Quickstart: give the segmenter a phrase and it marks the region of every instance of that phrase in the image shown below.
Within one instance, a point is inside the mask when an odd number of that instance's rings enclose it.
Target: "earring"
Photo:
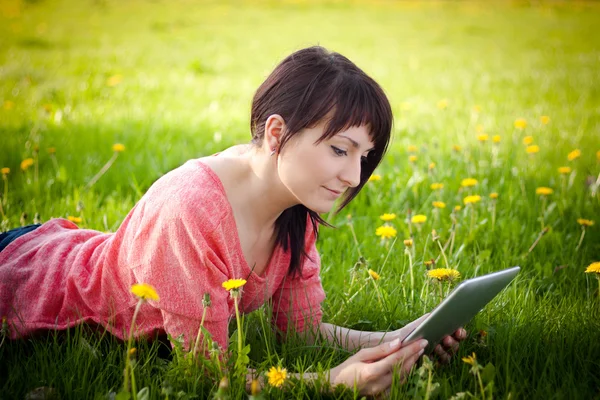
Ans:
[[[271,154],[270,152],[270,156],[272,156],[276,153],[276,149],[272,149]]]

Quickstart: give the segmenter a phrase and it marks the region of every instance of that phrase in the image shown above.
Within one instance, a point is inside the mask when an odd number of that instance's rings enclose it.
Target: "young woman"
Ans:
[[[364,348],[331,371],[332,384],[357,385],[363,393],[377,393],[391,386],[393,367],[401,363],[404,376],[422,353],[426,343],[419,341],[403,346],[400,342],[422,319],[394,332],[360,332],[321,322],[321,303],[325,297],[319,276],[320,260],[315,245],[319,224],[325,223],[318,215],[330,211],[335,201],[341,197],[340,210],[357,195],[384,155],[391,135],[392,111],[382,88],[347,58],[317,46],[295,52],[282,61],[258,89],[251,104],[251,144],[235,146],[212,156],[191,160],[157,180],[126,217],[117,231],[109,234],[83,229],[64,219],[54,219],[37,226],[4,234],[0,241],[0,315],[6,315],[12,338],[29,335],[40,329],[64,329],[85,321],[102,325],[119,338],[126,337],[137,300],[129,293],[133,283],[144,282],[155,287],[161,300],[144,304],[136,323],[136,333],[146,335],[157,331],[183,337],[188,345],[195,337],[203,311],[202,296],[209,292],[212,303],[204,324],[219,345],[228,346],[228,322],[234,314],[233,303],[221,283],[234,278],[247,279],[240,302],[243,312],[250,312],[271,299],[276,327],[285,332],[289,326],[312,337],[317,332],[349,349]],[[435,350],[446,361],[466,334],[462,328]]]

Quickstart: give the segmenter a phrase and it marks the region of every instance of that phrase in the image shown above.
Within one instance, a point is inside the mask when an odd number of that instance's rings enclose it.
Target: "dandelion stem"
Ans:
[[[479,384],[481,392],[481,395],[484,400],[485,398],[485,393],[481,377],[479,371],[477,371],[477,377]]]
[[[130,354],[134,331],[135,329],[135,322],[140,309],[145,299],[140,298],[136,306],[132,319],[128,340],[127,346],[126,357],[126,364],[124,374],[124,391],[130,391],[129,384],[129,376],[130,370],[133,376],[133,373],[130,362]],[[138,398],[137,397],[137,392],[132,393],[134,399]]]
[[[55,154],[50,154],[51,160],[52,158],[53,165],[55,169],[56,173],[57,178],[58,177],[60,173],[60,171],[59,167]]]
[[[528,251],[528,254],[532,252],[533,250],[537,245],[540,240],[541,240],[542,236],[548,232],[548,228],[544,228],[540,233]]]
[[[407,253],[409,260],[409,269],[411,284],[411,303],[414,299],[414,281],[413,264],[412,255],[410,251],[405,252]]]
[[[239,313],[238,301],[238,297],[236,295],[234,298],[234,304],[235,308],[237,325],[238,331],[238,358],[240,358],[242,354],[242,347],[243,349],[242,342],[242,338],[241,323]]]
[[[475,220],[475,212],[474,207],[471,207],[471,220],[469,232],[469,237],[473,236],[472,235],[473,228]]]
[[[496,202],[494,199],[492,207],[492,231],[493,233],[495,228],[496,212]]]
[[[382,297],[377,284],[374,278],[370,275],[369,274],[369,279],[372,281],[376,291],[378,298],[379,304],[382,309],[384,308],[383,306]]]
[[[4,187],[4,195],[2,201],[5,206],[7,205],[8,197],[8,179],[3,173]]]
[[[207,312],[207,307],[204,307],[202,316],[196,340],[194,347],[193,353],[194,357],[197,356],[198,348],[200,342],[200,338],[204,321],[205,321],[205,317]],[[204,342],[204,336],[202,341]]]
[[[586,227],[582,226],[582,233],[580,237],[580,239],[576,248],[576,251],[578,251],[583,241],[585,234],[585,228]]]
[[[118,152],[114,152],[112,156],[109,160],[93,178],[88,183],[84,189],[85,190],[87,190],[91,188],[102,176],[112,165],[117,158],[118,156]]]
[[[542,231],[544,230],[545,226],[545,220],[544,222],[545,217],[546,199],[545,195],[544,197],[543,195],[542,201],[541,220],[541,227]]]
[[[380,272],[383,272],[383,270],[386,264],[390,254],[397,240],[397,238],[395,238],[390,247],[387,254],[383,264],[380,270]]]
[[[349,226],[351,230],[356,247],[360,258],[362,255],[360,249],[358,240],[356,234],[354,230],[352,221],[349,221]]]
[[[444,251],[444,249],[439,241],[440,240],[436,240],[440,249],[445,262],[447,268],[451,268],[449,266],[448,260]]]

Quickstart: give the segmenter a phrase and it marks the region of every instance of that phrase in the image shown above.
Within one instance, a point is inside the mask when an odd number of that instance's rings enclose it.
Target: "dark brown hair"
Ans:
[[[251,111],[251,120],[252,144],[261,145],[263,141],[266,121],[270,115],[278,114],[285,120],[286,130],[282,134],[277,152],[279,152],[292,137],[306,128],[311,128],[327,117],[324,134],[317,142],[330,138],[336,134],[352,127],[367,126],[375,148],[368,155],[361,168],[360,185],[347,191],[336,213],[345,207],[360,191],[381,160],[387,148],[390,138],[393,118],[390,104],[382,88],[351,61],[339,53],[331,52],[320,46],[315,46],[300,50],[290,55],[281,62],[260,86],[254,96]],[[291,249],[290,274],[301,273],[301,265],[305,255],[305,237],[307,221],[310,217],[316,237],[318,223],[330,226],[315,212],[300,204],[284,211],[275,222],[276,237],[276,242],[286,250]]]

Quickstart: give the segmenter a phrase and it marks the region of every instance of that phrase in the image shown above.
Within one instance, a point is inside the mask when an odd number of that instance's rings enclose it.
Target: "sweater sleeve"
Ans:
[[[151,303],[161,311],[164,330],[174,338],[184,334],[184,346],[188,347],[194,343],[199,327],[203,312],[202,300],[205,293],[209,293],[212,305],[207,311],[204,326],[220,346],[227,347],[229,310],[227,292],[221,288],[221,283],[227,280],[227,267],[218,253],[218,236],[215,232],[219,222],[218,217],[208,201],[195,201],[194,195],[187,190],[160,197],[164,199],[158,204],[146,204],[140,212],[144,213],[132,239],[128,243],[128,261],[137,282],[151,284],[156,290],[161,300]]]
[[[310,222],[305,241],[305,247],[308,257],[304,257],[304,261],[302,265],[301,274],[297,274],[293,277],[288,274],[284,278],[280,286],[273,295],[273,308],[274,322],[280,331],[286,332],[291,328],[300,333],[311,328],[318,328],[322,317],[321,303],[326,297],[320,280],[320,258],[316,246],[316,239]]]

